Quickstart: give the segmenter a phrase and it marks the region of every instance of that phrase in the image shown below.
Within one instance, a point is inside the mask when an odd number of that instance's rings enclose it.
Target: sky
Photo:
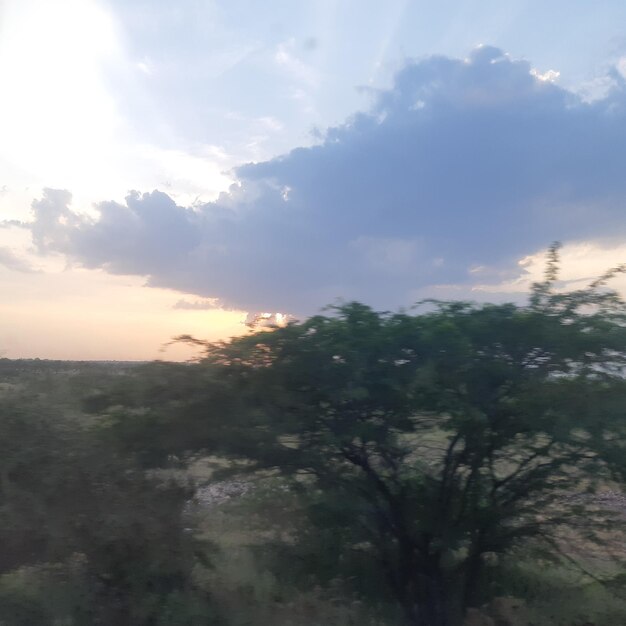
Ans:
[[[266,0],[178,0],[0,0],[0,357],[139,360],[188,358],[188,350],[168,342],[180,333],[215,340],[250,331],[244,322],[263,312],[305,317],[340,299],[356,299],[386,311],[408,306],[426,297],[522,302],[532,281],[541,278],[545,249],[555,240],[563,241],[563,280],[578,285],[626,259],[626,4],[620,0],[442,0],[436,3],[416,0]]]

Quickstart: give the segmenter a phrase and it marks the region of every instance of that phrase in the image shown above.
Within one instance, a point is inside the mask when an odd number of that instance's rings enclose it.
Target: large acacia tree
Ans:
[[[597,481],[624,478],[626,433],[624,366],[626,362],[626,310],[623,302],[605,284],[620,267],[581,290],[563,292],[557,280],[558,248],[551,248],[544,282],[534,285],[528,306],[430,302],[410,313],[378,313],[358,302],[335,307],[328,314],[208,347],[204,361],[177,371],[178,383],[169,385],[158,377],[132,400],[140,410],[120,413],[114,426],[143,453],[178,454],[203,448],[253,460],[255,467],[276,468],[306,492],[312,520],[340,539],[335,550],[337,561],[356,553],[376,564],[409,624],[419,626],[448,626],[460,623],[465,609],[482,601],[480,581],[488,554],[502,555],[529,538],[546,537],[574,519],[580,490],[593,490]],[[150,446],[142,435],[149,428]]]
[[[377,561],[409,624],[435,626],[459,623],[465,608],[479,602],[481,575],[487,553],[503,554],[528,537],[546,536],[572,519],[573,493],[594,488],[595,482],[623,476],[626,437],[625,400],[626,317],[623,302],[604,286],[614,271],[581,290],[566,293],[557,289],[557,247],[552,248],[544,282],[535,285],[528,306],[433,302],[421,313],[380,314],[357,302],[335,307],[329,314],[208,348],[206,366],[217,372],[238,397],[238,414],[224,417],[240,424],[250,420],[240,443],[260,466],[271,466],[299,479],[326,514],[317,518],[342,530],[341,552],[364,551]]]

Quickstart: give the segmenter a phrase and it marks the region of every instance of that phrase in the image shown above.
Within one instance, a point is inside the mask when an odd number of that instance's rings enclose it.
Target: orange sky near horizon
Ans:
[[[177,335],[188,334],[201,339],[217,340],[249,332],[244,323],[247,313],[219,308],[174,308],[181,301],[197,306],[210,306],[210,302],[197,296],[159,288],[145,287],[143,278],[135,276],[115,276],[102,271],[67,266],[62,258],[51,262],[47,259],[30,272],[16,271],[0,265],[0,357],[15,358],[37,358],[71,360],[186,360],[198,352],[188,346],[179,344],[165,346]]]

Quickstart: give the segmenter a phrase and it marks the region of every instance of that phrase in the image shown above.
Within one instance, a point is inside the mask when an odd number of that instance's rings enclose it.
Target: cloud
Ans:
[[[103,202],[97,205],[98,219],[73,212],[70,207],[71,195],[68,191],[46,189],[42,199],[32,203],[34,218],[32,225],[33,242],[40,251],[65,253],[81,262],[85,267],[94,268],[101,267],[114,274],[134,274],[150,276],[158,266],[160,272],[177,271],[179,260],[201,244],[201,233],[198,228],[199,217],[192,208],[185,209],[178,206],[167,194],[157,191],[142,196],[137,192],[132,192],[127,196],[125,206],[113,201]]]
[[[209,299],[190,301],[183,299],[178,300],[173,306],[172,309],[185,310],[209,310],[214,309],[219,306],[219,302],[217,298],[211,298]]]
[[[0,265],[10,270],[22,273],[38,273],[38,270],[32,267],[29,263],[18,256],[10,249],[6,247],[0,247]]]
[[[548,70],[543,73],[539,72],[537,69],[533,68],[530,71],[531,75],[532,75],[541,81],[548,82],[555,82],[560,76],[560,72],[553,70]]]
[[[252,312],[253,313],[248,313],[243,323],[250,328],[258,330],[261,329],[268,329],[286,326],[293,319],[288,315],[277,313],[272,313],[262,312],[258,313]]]
[[[481,266],[518,271],[517,260],[542,248],[556,239],[567,241],[621,237],[626,233],[626,81],[615,71],[605,97],[589,101],[538,74],[528,62],[514,60],[496,48],[482,46],[462,60],[436,56],[409,63],[396,76],[392,89],[378,91],[372,108],[325,132],[318,145],[297,149],[273,160],[241,166],[233,172],[238,182],[215,201],[191,208],[179,206],[164,193],[130,194],[124,204],[105,202],[97,205],[98,217],[86,216],[71,208],[69,193],[49,190],[34,206],[33,239],[40,252],[61,252],[84,266],[146,276],[149,284],[218,299],[227,305],[250,310],[281,310],[298,314],[309,313],[338,297],[355,298],[388,308],[409,304],[415,293],[428,285],[469,284],[477,278],[471,270]]]

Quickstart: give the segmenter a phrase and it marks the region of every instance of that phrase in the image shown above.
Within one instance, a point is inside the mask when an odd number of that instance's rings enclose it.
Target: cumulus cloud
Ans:
[[[124,204],[105,202],[98,205],[96,218],[72,210],[68,193],[49,190],[34,204],[33,239],[40,252],[60,252],[86,266],[146,276],[149,284],[169,287],[249,310],[278,310],[307,314],[338,297],[357,298],[385,308],[408,304],[418,289],[435,284],[463,284],[474,279],[475,267],[517,268],[516,261],[558,239],[566,241],[626,235],[626,82],[614,71],[612,87],[603,98],[589,101],[555,83],[523,61],[514,60],[496,48],[479,47],[465,60],[436,56],[409,63],[396,76],[392,88],[378,92],[371,108],[326,131],[318,145],[298,149],[273,160],[241,166],[235,172],[237,182],[214,202],[191,208],[178,206],[164,192],[131,193]]]

